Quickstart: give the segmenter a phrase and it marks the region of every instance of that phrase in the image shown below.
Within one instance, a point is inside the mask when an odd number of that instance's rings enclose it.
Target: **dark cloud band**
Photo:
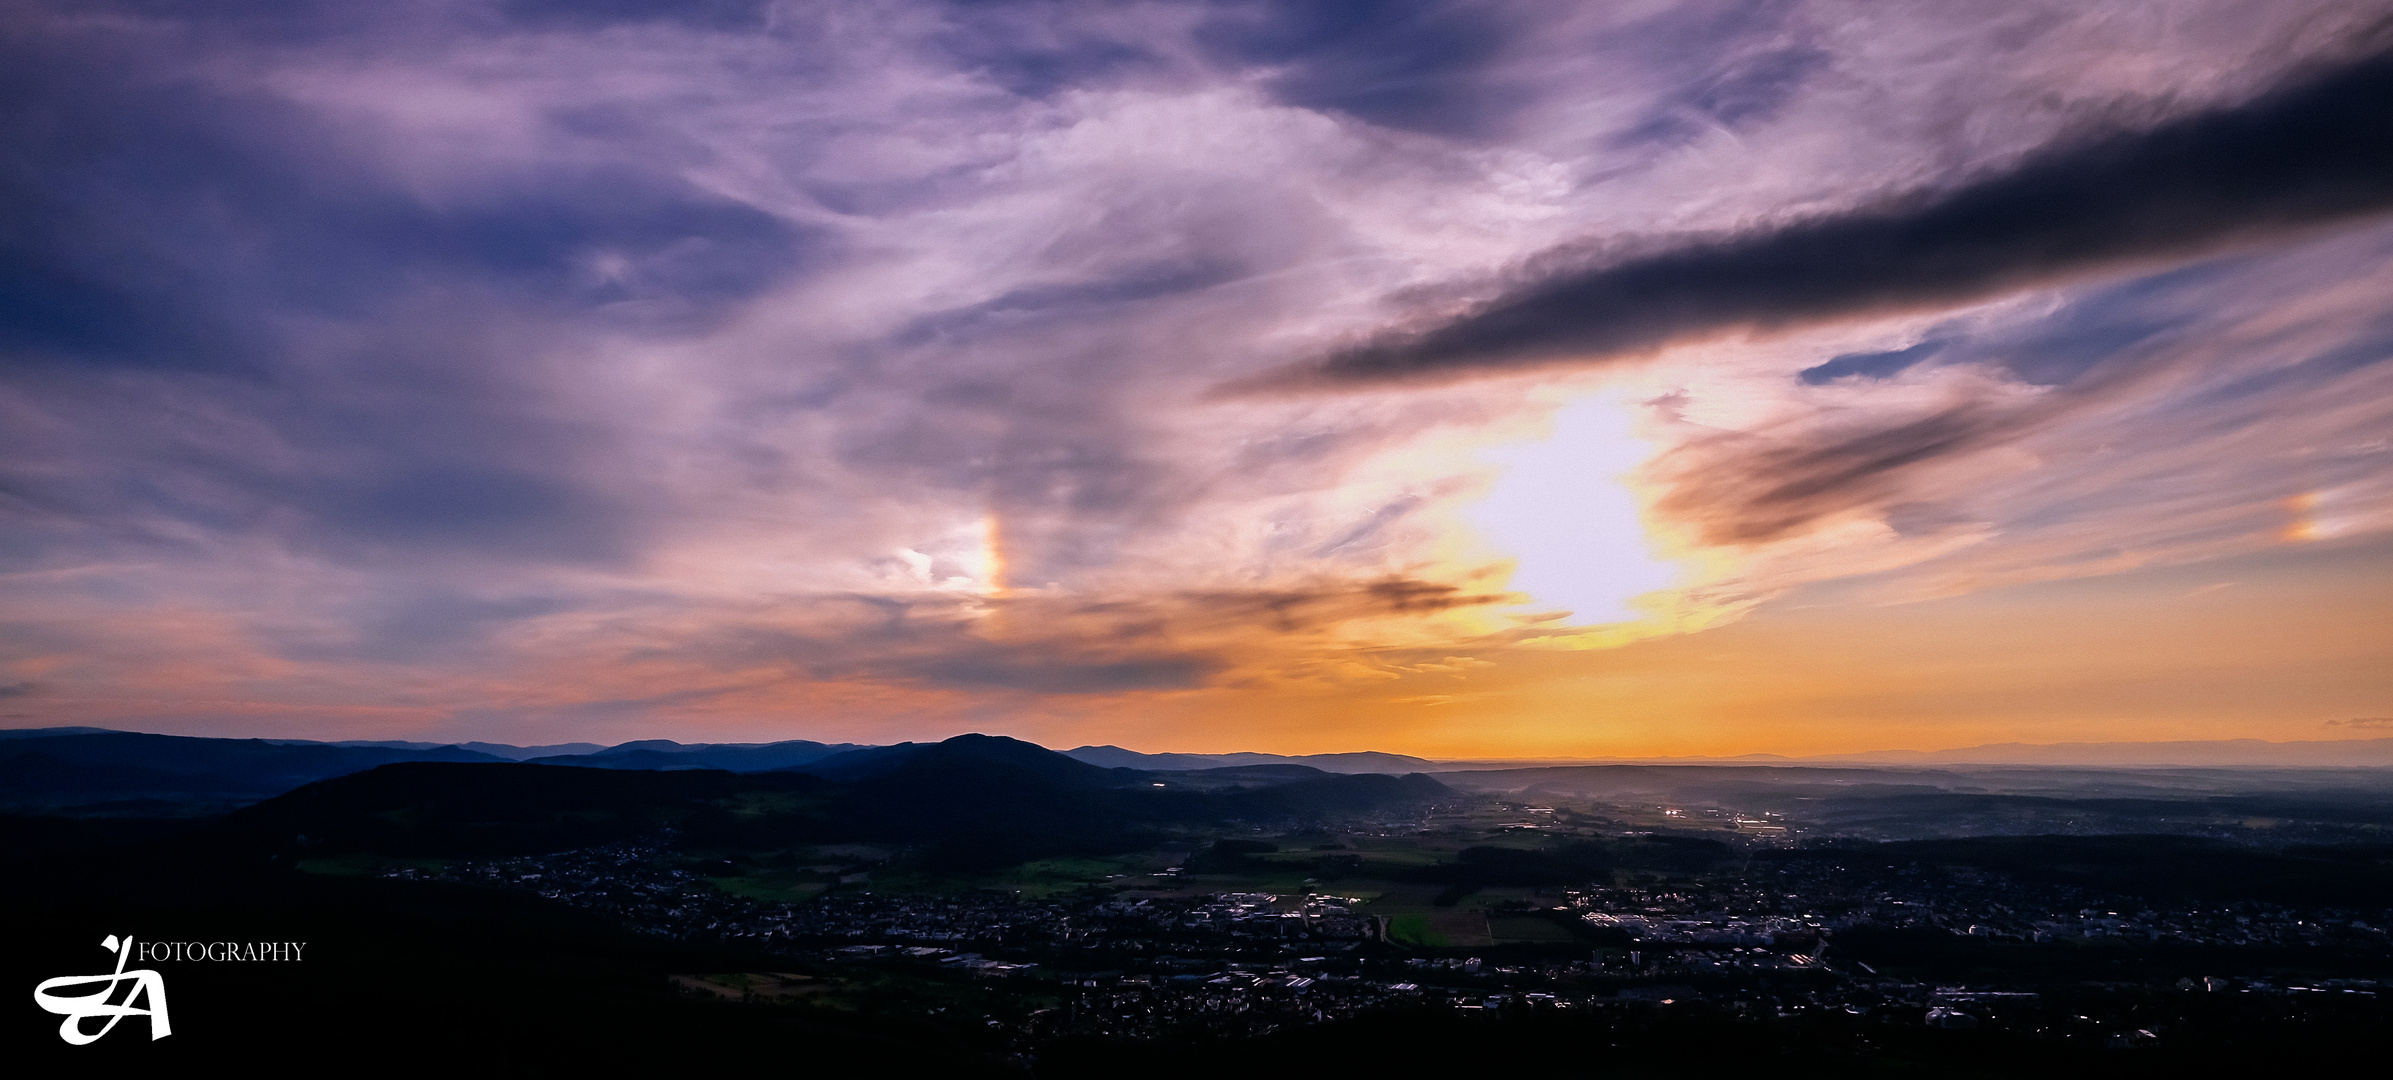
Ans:
[[[1715,238],[1589,268],[1583,264],[1540,276],[1468,314],[1423,331],[1387,336],[1271,380],[1280,386],[1379,381],[1621,356],[1719,332],[1771,329],[1854,315],[1961,303],[2118,264],[2177,257],[2332,221],[2393,210],[2393,56],[2380,56],[2222,110],[2189,116],[2157,127],[2048,149],[2006,172],[1959,187],[1758,232]]]

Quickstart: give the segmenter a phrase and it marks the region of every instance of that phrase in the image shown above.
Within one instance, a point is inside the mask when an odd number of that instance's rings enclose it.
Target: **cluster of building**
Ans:
[[[2139,1046],[2161,1037],[2128,1013],[2114,1022],[2088,1021],[2082,999],[2058,1005],[2019,985],[1941,986],[1881,970],[1839,940],[1925,930],[2010,945],[2063,947],[2092,940],[2225,946],[2357,946],[2384,952],[2386,913],[2236,903],[2164,908],[2105,900],[2082,891],[1904,866],[1859,867],[1800,862],[1749,870],[1739,880],[1591,887],[1533,903],[1545,918],[1574,919],[1585,928],[1577,944],[1429,950],[1390,943],[1385,920],[1355,898],[1337,895],[1088,893],[1035,900],[1006,893],[894,894],[858,882],[800,903],[746,899],[714,887],[660,842],[392,871],[391,875],[517,888],[608,915],[646,934],[749,948],[764,962],[811,971],[817,979],[919,980],[980,987],[978,1019],[1026,1046],[1061,1036],[1116,1038],[1243,1036],[1393,1007],[1442,1007],[1473,1014],[1646,1008],[1692,1002],[1754,1018],[1818,1018],[1959,1028],[1998,1023],[2038,1031],[2074,1023]],[[2302,981],[2219,974],[2183,977],[2160,991],[2265,995],[2375,995],[2372,980]]]
[[[1641,922],[1640,933],[1654,940],[1724,941],[1727,934],[1785,939],[1868,927],[1943,931],[1974,938],[2033,944],[2108,940],[2193,946],[2254,947],[2323,947],[2383,951],[2392,908],[2305,906],[2244,900],[2164,904],[2057,884],[2035,883],[1966,868],[1873,863],[1857,855],[1850,860],[1788,860],[1766,869],[1758,861],[1739,882],[1591,890],[1573,897],[1591,915]]]

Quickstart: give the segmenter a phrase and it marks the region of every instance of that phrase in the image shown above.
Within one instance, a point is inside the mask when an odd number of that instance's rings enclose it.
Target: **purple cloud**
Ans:
[[[1866,579],[1894,595],[2242,550],[2280,535],[2290,486],[2314,492],[2317,535],[2383,528],[2384,267],[2377,114],[2334,111],[2383,77],[2360,60],[2383,21],[2367,4],[2190,4],[2161,17],[2060,3],[1984,10],[1691,2],[1632,9],[1523,3],[545,3],[127,3],[18,5],[0,41],[0,686],[89,719],[197,700],[211,718],[353,709],[360,725],[550,717],[903,714],[954,694],[999,705],[1385,675],[1376,656],[1501,648],[1554,628],[1506,613],[1505,559],[1463,522],[1495,475],[1477,451],[1525,435],[1591,378],[1530,361],[1710,341],[1603,375],[1648,400],[1653,458],[1638,479],[1657,529],[1704,550],[1687,606],[1723,612],[1811,582]],[[1213,389],[1335,354],[1336,394],[1221,398]],[[1467,371],[1509,376],[1423,393],[1376,376]]]

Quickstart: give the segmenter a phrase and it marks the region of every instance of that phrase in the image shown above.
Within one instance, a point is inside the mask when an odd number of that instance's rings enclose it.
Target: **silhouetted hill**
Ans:
[[[922,745],[896,758],[880,778],[907,783],[928,784],[949,782],[1010,785],[1045,784],[1068,788],[1111,788],[1141,781],[1144,777],[1132,770],[1100,768],[1028,742],[1001,736],[965,734],[938,743]]]
[[[629,742],[583,754],[542,756],[529,759],[541,763],[623,769],[675,769],[708,768],[739,772],[757,772],[788,768],[862,748],[855,744],[827,744],[806,740],[789,740],[764,744],[684,744],[658,739]]]
[[[693,755],[676,754],[650,750],[634,750],[599,754],[549,756],[527,759],[526,764],[625,770],[701,770],[736,771],[709,764]]]
[[[87,764],[36,751],[0,757],[0,790],[22,793],[80,793],[98,789],[173,791],[232,792],[242,790],[236,783],[205,774],[179,773],[137,766]]]
[[[856,780],[880,774],[894,768],[931,744],[905,742],[888,746],[869,747],[825,756],[814,761],[785,769],[835,780]]]
[[[210,774],[173,772],[133,765],[85,764],[38,751],[0,757],[0,807],[21,811],[67,811],[85,814],[125,812],[172,815],[184,808],[213,809],[254,801],[262,795],[255,785]]]
[[[113,732],[24,737],[6,742],[11,760],[32,756],[0,772],[0,805],[61,810],[128,800],[248,801],[265,798],[315,781],[405,761],[496,762],[498,758],[452,747],[423,750],[282,743]]]
[[[1087,765],[1036,745],[1012,739],[973,734],[915,747],[865,763],[873,771],[855,782],[843,804],[843,822],[860,834],[927,845],[932,864],[965,869],[991,868],[1053,853],[1098,853],[1123,850],[1153,842],[1154,806],[1127,787],[1144,781],[1143,775]]]
[[[832,754],[790,770],[842,781],[859,781],[900,773],[916,778],[916,782],[936,782],[938,778],[957,779],[957,770],[971,770],[986,778],[1011,776],[1034,777],[1066,787],[1119,786],[1139,779],[1133,772],[1097,767],[1031,743],[1000,736],[965,734],[937,743],[904,743]]]
[[[1130,768],[1153,771],[1190,771],[1261,765],[1300,765],[1338,774],[1376,773],[1395,774],[1431,771],[1439,767],[1436,762],[1411,756],[1376,752],[1354,752],[1291,756],[1248,752],[1220,754],[1142,753],[1111,745],[1078,747],[1063,753],[1078,760],[1107,768]]]
[[[795,771],[738,774],[717,770],[614,770],[522,763],[404,763],[313,784],[231,815],[221,835],[244,845],[301,856],[356,851],[403,855],[535,853],[650,836],[667,827],[691,845],[721,844],[766,847],[859,840],[916,845],[929,865],[963,869],[986,868],[1054,854],[1119,852],[1157,842],[1167,829],[1208,823],[1301,821],[1380,813],[1454,794],[1427,776],[1324,776],[1253,790],[1208,793],[1155,788],[1144,773],[1097,768],[1015,739],[969,735],[880,756],[872,775],[846,782]]]
[[[404,763],[312,784],[230,815],[224,828],[227,835],[308,852],[372,851],[400,855],[478,855],[534,853],[594,845],[645,836],[667,827],[703,838],[723,838],[769,818],[785,832],[802,833],[819,823],[836,787],[817,778],[793,774],[746,776],[717,770],[625,771],[513,763],[476,764]]]

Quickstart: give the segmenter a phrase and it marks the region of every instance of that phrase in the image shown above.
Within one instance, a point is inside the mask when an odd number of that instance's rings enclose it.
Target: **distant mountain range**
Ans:
[[[66,732],[13,732],[0,747],[0,810],[19,812],[63,811],[138,814],[211,812],[264,799],[315,781],[351,774],[399,762],[499,762],[502,758],[450,746],[419,750],[202,738],[71,729]]]
[[[276,796],[308,784],[402,763],[516,763],[633,772],[715,771],[753,775],[795,771],[841,783],[868,782],[891,772],[928,769],[956,753],[957,740],[877,746],[793,740],[772,743],[684,744],[666,740],[640,740],[609,747],[581,744],[524,747],[491,743],[443,744],[397,741],[308,742],[300,740],[220,739],[111,731],[94,727],[0,730],[0,812],[140,816],[216,813]],[[1291,796],[1336,777],[1417,773],[1437,768],[1433,761],[1401,755],[1364,753],[1301,756],[1140,754],[1115,747],[1084,747],[1064,754],[1008,738],[997,741],[1037,752],[1006,767],[1043,769],[1047,779],[1135,773],[1121,783],[1148,782],[1147,773],[1187,773],[1187,781],[1154,785],[1198,793],[1293,785]]]
[[[1300,765],[1339,774],[1432,772],[1450,766],[1436,761],[1405,755],[1376,752],[1356,752],[1290,756],[1247,752],[1222,754],[1138,753],[1114,745],[1076,747],[1063,753],[1078,760],[1108,768],[1130,768],[1148,770],[1198,770],[1261,765]]]
[[[482,742],[455,744],[395,741],[324,742],[184,737],[74,727],[0,730],[0,812],[140,815],[216,813],[274,796],[309,783],[403,762],[520,762],[622,771],[716,770],[744,775],[795,770],[843,783],[867,780],[950,743],[903,743],[885,747],[797,740],[766,743],[684,743],[652,738],[610,746],[576,743],[526,747]],[[1142,753],[1106,744],[1039,753],[1093,769],[1179,774],[1178,786],[1200,791],[1298,782],[1336,775],[1439,773],[1479,789],[1532,788],[1561,780],[1561,773],[1526,771],[1641,766],[1798,770],[1806,783],[1825,778],[1828,768],[1874,769],[1883,784],[1905,769],[1971,766],[2055,769],[2122,768],[2381,768],[2393,766],[2393,738],[2300,742],[2245,740],[1990,745],[1939,751],[1890,751],[1792,758],[1760,754],[1729,758],[1553,759],[1522,761],[1445,761],[1378,752],[1301,755]],[[1626,773],[1607,773],[1603,786],[1625,781]]]
[[[255,851],[305,856],[359,851],[428,856],[526,854],[653,836],[666,827],[689,845],[764,849],[836,841],[878,841],[920,846],[926,867],[984,869],[1052,855],[1108,853],[1152,845],[1181,827],[1235,823],[1280,825],[1371,815],[1455,796],[1429,776],[1331,775],[1310,769],[1276,784],[1207,790],[1154,780],[1155,773],[1098,767],[1017,739],[967,734],[943,742],[856,751],[816,772],[808,767],[741,774],[717,770],[606,770],[506,762],[479,764],[412,761],[318,782],[231,814],[214,834]]]
[[[667,740],[642,740],[584,753],[530,756],[518,759],[537,763],[636,770],[713,769],[735,772],[762,772],[806,764],[827,757],[868,749],[858,744],[826,744],[803,739],[761,744],[681,744]]]
[[[2006,743],[1937,751],[1883,751],[1807,758],[1802,760],[1867,762],[2135,766],[2139,765],[2247,767],[2256,766],[2393,766],[2393,737],[2362,739],[2273,742],[2254,739],[2142,742],[2089,742],[2046,744]]]
[[[2254,739],[2036,744],[2006,743],[1932,751],[1884,750],[1794,757],[1763,753],[1715,757],[1625,757],[1449,761],[1439,764],[1439,770],[1483,770],[1619,764],[1730,766],[1741,765],[1883,764],[1900,765],[2025,765],[2059,767],[2218,767],[2233,768],[2376,767],[2393,766],[2393,737],[2361,739],[2274,742]]]
[[[1266,764],[1302,764],[1333,773],[1475,771],[1608,764],[1762,765],[1865,764],[1922,765],[1934,764],[2138,767],[2393,767],[2393,737],[2362,739],[2271,742],[2257,739],[2037,744],[2007,743],[1935,751],[1891,750],[1794,757],[1761,753],[1726,757],[1629,757],[1492,760],[1431,759],[1377,752],[1306,755],[1138,753],[1115,746],[1084,746],[1063,752],[1091,764],[1154,770],[1190,770]]]

